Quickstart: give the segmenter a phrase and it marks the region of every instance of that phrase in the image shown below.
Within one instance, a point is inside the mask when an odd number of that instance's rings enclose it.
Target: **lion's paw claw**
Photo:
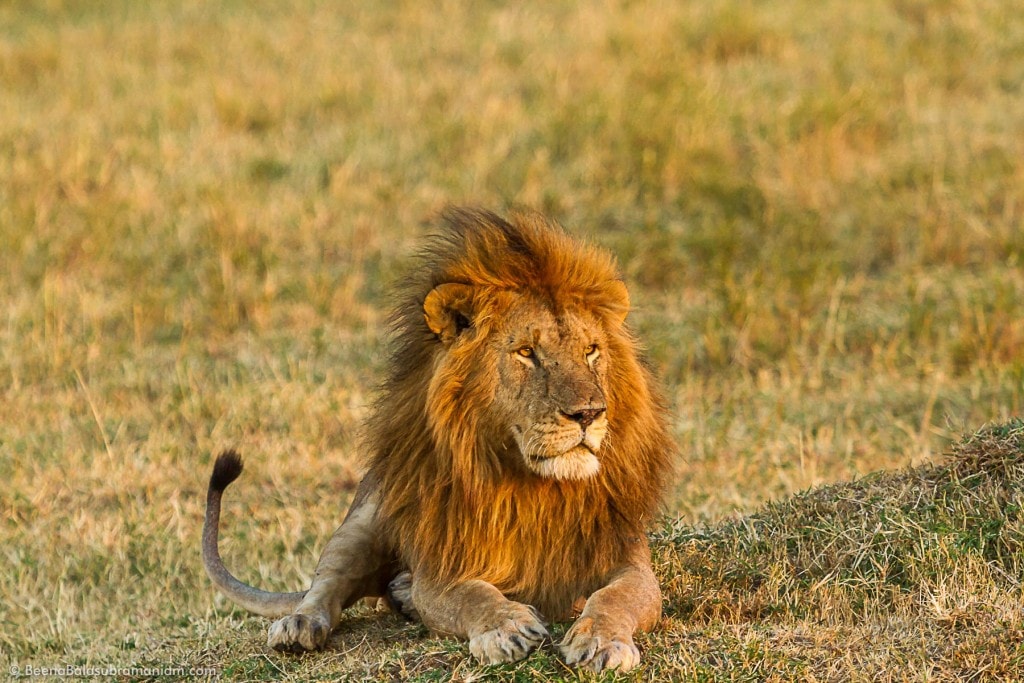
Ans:
[[[309,651],[322,649],[325,645],[330,632],[330,626],[325,618],[300,614],[293,614],[275,621],[269,629],[267,643],[270,648],[282,652],[297,654]]]
[[[606,636],[601,634],[599,629],[595,629],[593,619],[583,617],[567,633],[560,644],[560,650],[568,665],[584,667],[598,673],[607,669],[615,669],[624,672],[632,669],[640,663],[640,653],[629,636]]]
[[[511,603],[508,610],[494,627],[470,638],[469,647],[471,653],[481,664],[492,664],[517,661],[524,658],[548,636],[543,620],[534,607],[517,603]]]

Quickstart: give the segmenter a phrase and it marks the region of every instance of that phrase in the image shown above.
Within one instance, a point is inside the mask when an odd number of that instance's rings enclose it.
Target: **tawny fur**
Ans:
[[[380,523],[401,564],[445,585],[471,579],[485,580],[513,599],[536,606],[550,619],[569,617],[573,602],[601,587],[611,571],[629,562],[659,501],[672,461],[673,447],[667,433],[664,406],[648,369],[641,363],[635,339],[622,321],[629,307],[614,260],[606,252],[574,240],[553,223],[535,213],[514,213],[508,222],[483,210],[449,209],[445,214],[449,229],[433,238],[423,253],[421,265],[401,289],[400,305],[392,321],[395,337],[389,375],[368,426],[369,475],[378,482]],[[583,480],[553,480],[528,472],[507,455],[512,443],[506,427],[494,424],[487,411],[508,388],[498,381],[496,363],[486,343],[511,304],[525,299],[540,302],[556,315],[568,310],[597,320],[606,338],[602,356],[608,364],[605,390],[609,435],[599,453],[600,468],[596,475]],[[445,282],[473,285],[475,317],[458,345],[447,350],[424,322],[424,302],[429,292]],[[442,373],[437,370],[442,354],[448,354]]]

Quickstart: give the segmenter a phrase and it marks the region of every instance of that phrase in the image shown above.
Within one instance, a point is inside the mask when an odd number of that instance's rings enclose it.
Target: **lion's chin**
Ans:
[[[537,474],[544,477],[561,480],[580,480],[588,478],[596,474],[600,468],[599,460],[588,448],[582,445],[577,445],[562,455],[550,457],[526,457],[525,460],[528,467]]]

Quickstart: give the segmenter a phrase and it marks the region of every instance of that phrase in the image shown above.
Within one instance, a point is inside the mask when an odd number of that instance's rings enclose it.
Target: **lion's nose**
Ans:
[[[563,412],[566,418],[578,423],[585,430],[607,410],[603,408],[589,408],[570,413]]]

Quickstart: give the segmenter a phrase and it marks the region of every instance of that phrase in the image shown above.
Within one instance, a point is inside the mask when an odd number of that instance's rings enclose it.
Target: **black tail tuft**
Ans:
[[[242,457],[234,449],[229,449],[222,452],[216,460],[210,480],[210,489],[221,492],[239,476],[243,469]]]

